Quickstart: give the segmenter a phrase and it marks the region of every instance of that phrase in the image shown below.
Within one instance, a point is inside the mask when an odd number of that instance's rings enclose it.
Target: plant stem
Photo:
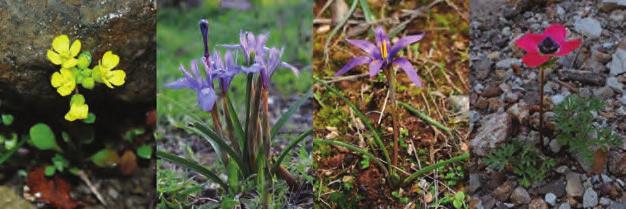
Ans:
[[[540,99],[539,103],[540,107],[539,120],[539,125],[538,129],[540,138],[540,142],[544,141],[543,140],[543,122],[544,106],[543,102],[544,98],[544,67],[540,67]]]
[[[393,146],[392,167],[396,166],[398,162],[398,140],[399,134],[398,123],[397,104],[396,100],[395,83],[395,72],[392,67],[387,68],[389,69],[384,69],[388,83],[388,88],[390,100],[391,102],[389,110],[392,117],[393,135]]]
[[[269,89],[263,86],[261,99],[262,103],[262,139],[264,152],[266,153],[266,160],[267,166],[271,168],[271,160],[270,162],[271,156],[271,144],[270,133],[271,127],[270,129],[269,108]]]

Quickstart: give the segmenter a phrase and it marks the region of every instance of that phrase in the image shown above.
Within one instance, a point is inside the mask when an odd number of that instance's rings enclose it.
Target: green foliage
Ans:
[[[409,198],[405,196],[404,195],[402,190],[398,191],[394,191],[391,193],[392,197],[396,198],[401,204],[405,205],[409,203]]]
[[[6,126],[10,126],[13,122],[14,118],[13,115],[9,114],[3,114],[0,116],[1,118],[2,124]]]
[[[466,196],[464,192],[458,192],[456,193],[455,194],[452,203],[454,208],[457,209],[465,209],[469,208],[466,202],[465,201]]]
[[[119,159],[119,157],[117,153],[113,150],[108,148],[104,148],[91,156],[90,159],[93,163],[99,167],[112,167],[116,165]]]
[[[464,180],[465,172],[464,168],[461,166],[453,166],[448,169],[445,173],[442,178],[448,186],[453,187]]]
[[[55,135],[48,125],[42,123],[38,123],[31,127],[29,132],[30,136],[30,140],[31,144],[40,150],[55,150],[59,151],[60,149],[56,141]]]
[[[497,149],[488,154],[483,160],[490,168],[501,172],[504,168],[511,167],[514,174],[519,177],[519,184],[527,188],[535,183],[543,181],[550,171],[556,164],[554,159],[544,155],[532,145],[515,140],[511,143],[502,145]]]
[[[137,148],[136,152],[138,157],[145,159],[151,159],[153,150],[152,146],[148,144],[145,144]]]
[[[156,205],[158,209],[177,209],[190,208],[192,204],[191,199],[201,194],[204,185],[196,183],[182,174],[175,170],[169,169],[157,169],[157,184],[156,189],[159,201],[160,204]]]
[[[570,95],[563,102],[556,106],[555,111],[555,122],[558,132],[557,139],[560,144],[568,146],[568,151],[573,154],[581,156],[587,161],[591,161],[594,153],[596,149],[602,149],[606,151],[612,147],[617,146],[622,142],[609,128],[598,128],[593,126],[594,113],[604,109],[604,101],[593,98],[585,98],[575,95]]]

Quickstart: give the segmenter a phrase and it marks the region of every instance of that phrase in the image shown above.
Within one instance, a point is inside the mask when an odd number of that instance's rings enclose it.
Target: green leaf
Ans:
[[[8,126],[12,124],[14,120],[14,117],[12,115],[8,114],[3,114],[1,115],[2,123],[6,126]]]
[[[18,139],[17,134],[13,133],[12,132],[12,137],[9,139],[5,139],[4,141],[4,145],[6,150],[10,150],[14,148],[17,144]],[[4,139],[1,135],[0,138],[2,138]]]
[[[238,193],[239,189],[239,169],[237,165],[234,161],[229,161],[227,166],[228,176],[228,182],[230,189],[230,191],[234,193]]]
[[[30,136],[30,141],[34,146],[40,150],[55,150],[60,151],[60,149],[56,142],[55,136],[53,132],[48,125],[42,123],[38,123],[31,127],[29,132]]]
[[[82,69],[84,69],[88,68],[91,63],[92,59],[90,52],[86,51],[84,51],[80,53],[78,57],[78,62],[77,66]]]
[[[299,108],[301,106],[312,96],[312,87],[304,96],[298,99],[295,103],[291,104],[291,105],[287,111],[281,115],[281,116],[273,126],[270,133],[271,133],[271,138],[273,138],[289,119]]]
[[[339,141],[334,140],[330,140],[314,139],[314,143],[319,143],[328,144],[345,148],[351,151],[356,152],[362,155],[366,156],[371,159],[384,171],[385,175],[389,174],[383,162],[372,154],[366,150],[351,144],[346,143]]]
[[[428,115],[419,111],[411,106],[410,104],[398,101],[397,103],[401,106],[408,110],[410,112],[416,115],[427,123],[436,127],[446,132],[447,133],[451,133],[450,129],[444,125],[428,116]]]
[[[466,152],[462,154],[449,159],[440,161],[434,164],[421,168],[421,169],[414,172],[408,177],[403,181],[403,185],[407,185],[412,182],[417,177],[430,172],[434,170],[445,166],[452,163],[465,160],[469,158],[470,156],[469,152]]]
[[[69,143],[71,141],[71,137],[70,136],[67,132],[64,131],[61,133],[63,141],[67,143]]]
[[[112,167],[116,166],[119,160],[119,155],[114,150],[107,148],[106,148],[99,151],[90,157],[90,159],[93,163],[99,167]]]
[[[145,133],[145,129],[141,128],[134,128],[125,132],[123,136],[123,139],[129,142],[132,142],[134,138],[138,137],[139,136],[144,134]]]
[[[18,142],[17,145],[12,148],[13,149],[5,150],[4,152],[0,153],[0,165],[1,165],[13,155],[27,140],[22,140]]]
[[[277,170],[280,165],[287,155],[296,145],[305,139],[308,135],[312,134],[313,130],[312,129],[308,129],[308,130],[304,132],[300,135],[287,146],[281,153],[278,159],[275,163],[275,168],[273,169]]]
[[[181,166],[196,172],[204,176],[218,184],[225,190],[228,191],[229,189],[228,185],[212,172],[198,163],[194,161],[180,157],[164,151],[157,150],[156,154],[158,157],[171,162],[179,166]]]
[[[90,112],[90,114],[89,112],[87,118],[86,118],[82,121],[86,124],[91,124],[95,123],[96,119],[96,115]]]
[[[138,156],[144,159],[151,159],[152,155],[152,150],[153,152],[152,146],[147,144],[145,144],[137,148],[136,152]]]
[[[374,143],[380,148],[383,153],[383,156],[386,162],[391,162],[391,159],[387,150],[378,132],[374,127],[371,122],[369,118],[358,109],[356,105],[355,105],[346,97],[342,93],[332,86],[317,78],[313,78],[319,83],[326,87],[330,92],[336,95],[344,101],[352,110],[363,123],[366,127],[371,133],[374,139]],[[391,170],[391,166],[389,166],[389,170]]]
[[[221,137],[216,133],[209,127],[205,123],[199,122],[192,122],[188,128],[188,129],[197,134],[201,136],[210,143],[218,155],[221,156],[221,152],[226,152],[229,156],[237,162],[240,168],[245,168],[248,166],[244,162],[239,154],[232,149],[226,142],[226,140]],[[223,159],[222,162],[226,163],[226,159]],[[248,172],[244,172],[247,176]]]
[[[368,4],[367,0],[359,0],[360,2],[359,1],[362,10],[364,14],[365,18],[368,23],[374,22],[376,19],[372,12],[371,11]]]
[[[55,166],[46,166],[44,172],[45,176],[48,176],[49,177],[54,175],[56,171]]]
[[[225,98],[227,102],[227,110],[229,114],[224,114],[226,118],[226,116],[228,116],[226,119],[228,123],[230,123],[231,127],[233,127],[236,139],[237,139],[236,143],[238,143],[233,146],[240,148],[241,150],[241,145],[246,142],[245,141],[245,133],[240,122],[229,95],[228,93]]]
[[[63,172],[65,168],[69,166],[69,162],[61,155],[57,153],[51,160],[54,166],[59,172]]]

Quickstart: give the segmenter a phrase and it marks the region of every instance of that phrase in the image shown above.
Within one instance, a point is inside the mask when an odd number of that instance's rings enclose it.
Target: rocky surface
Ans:
[[[104,0],[100,1],[75,0],[69,1],[49,1],[28,0],[24,1],[0,1],[0,61],[0,105],[4,108],[26,108],[24,104],[34,104],[32,108],[49,110],[51,108],[67,108],[67,98],[61,98],[49,84],[50,75],[57,69],[46,59],[46,50],[50,48],[52,40],[56,35],[67,34],[73,40],[79,38],[82,43],[82,50],[91,51],[95,58],[99,59],[107,50],[111,50],[120,56],[121,60],[118,67],[127,73],[126,84],[121,88],[112,91],[104,86],[98,87],[89,98],[95,101],[112,100],[134,104],[141,103],[153,105],[155,100],[156,58],[155,32],[156,10],[154,2],[141,0],[119,1]]]
[[[555,139],[554,117],[553,108],[568,96],[574,94],[586,97],[600,97],[606,104],[605,109],[595,115],[595,126],[610,128],[621,140],[626,141],[626,95],[623,90],[626,79],[626,2],[622,0],[592,0],[588,1],[568,0],[471,0],[471,65],[470,126],[472,130],[470,137],[470,148],[475,156],[483,156],[495,148],[516,138],[535,145],[543,154],[556,160],[557,165],[549,172],[544,180],[526,188],[517,186],[518,178],[505,168],[500,172],[487,169],[481,157],[475,157],[468,168],[470,174],[469,183],[473,206],[486,209],[497,208],[622,208],[626,202],[625,180],[626,150],[624,146],[611,147],[605,163],[598,166],[600,172],[591,172],[592,165],[579,160]],[[520,60],[525,53],[514,45],[514,41],[526,32],[541,33],[550,23],[561,23],[569,29],[569,38],[582,38],[584,44],[577,50],[567,56],[557,59],[554,66],[545,70],[544,102],[546,106],[546,112],[544,116],[546,129],[544,139],[539,139],[537,129],[539,122],[538,106],[539,100],[539,70],[527,68]],[[510,116],[510,123],[506,120],[493,120],[498,116]]]

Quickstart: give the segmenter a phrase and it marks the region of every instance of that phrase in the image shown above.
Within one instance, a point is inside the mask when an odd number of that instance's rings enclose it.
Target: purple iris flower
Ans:
[[[281,61],[281,58],[284,51],[282,47],[280,50],[276,48],[270,48],[264,56],[255,56],[255,64],[254,64],[246,70],[251,72],[258,71],[261,73],[262,80],[264,88],[268,88],[272,74],[280,67],[290,69],[296,76],[299,74],[299,70],[293,66],[285,62]]]
[[[247,63],[251,62],[254,57],[260,56],[264,56],[265,52],[267,49],[265,45],[267,41],[269,34],[267,33],[260,34],[255,36],[252,32],[248,32],[240,31],[240,43],[237,45],[222,45],[225,47],[231,49],[237,49],[242,50],[245,56],[245,59]]]
[[[205,68],[205,77],[202,76],[198,69],[196,61],[192,59],[190,69],[191,67],[191,72],[187,71],[181,63],[179,69],[185,76],[173,82],[166,84],[166,87],[174,89],[188,88],[194,90],[197,95],[198,106],[203,110],[208,112],[212,110],[215,103],[217,99],[217,96],[213,88],[213,76],[210,69]]]
[[[218,51],[214,52],[211,58],[212,62],[211,69],[212,67],[213,71],[211,71],[212,75],[219,79],[220,85],[223,92],[227,92],[228,89],[235,75],[241,72],[241,68],[236,64],[233,58],[231,51],[227,50],[224,55],[223,60]],[[207,67],[209,66],[204,66]]]
[[[389,65],[395,65],[401,68],[406,73],[409,78],[416,86],[421,87],[422,83],[413,66],[405,57],[394,57],[398,52],[409,45],[422,39],[424,34],[407,36],[400,39],[395,45],[391,46],[389,38],[382,27],[378,26],[375,31],[375,44],[366,40],[356,40],[346,39],[349,43],[361,49],[367,53],[367,55],[356,57],[349,61],[343,68],[336,72],[335,76],[342,75],[358,65],[369,64],[369,73],[372,78],[381,71],[380,70],[389,67]]]

